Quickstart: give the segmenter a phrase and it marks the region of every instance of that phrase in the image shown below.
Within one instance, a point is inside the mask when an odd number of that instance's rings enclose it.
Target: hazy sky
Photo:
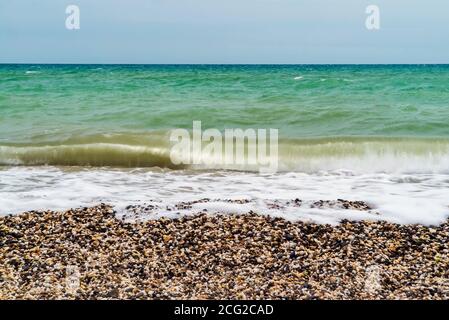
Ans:
[[[449,63],[449,0],[234,0],[0,0],[0,63],[209,63]],[[368,31],[365,26],[366,15],[365,10],[370,3],[380,7],[380,31]],[[80,7],[80,30],[67,30],[65,26],[66,15],[65,10],[70,3]]]

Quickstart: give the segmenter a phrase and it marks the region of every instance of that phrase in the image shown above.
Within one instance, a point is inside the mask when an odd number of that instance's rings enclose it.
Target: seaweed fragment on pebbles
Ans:
[[[91,299],[332,299],[449,299],[449,223],[434,227],[416,225],[400,225],[383,222],[360,222],[342,221],[338,226],[322,225],[299,222],[295,223],[253,213],[241,215],[212,215],[200,214],[172,219],[164,218],[135,223],[127,223],[116,218],[112,207],[104,204],[95,207],[69,210],[64,212],[34,211],[0,218],[0,299],[47,299],[68,298]],[[338,200],[334,204],[367,210],[365,203],[353,203]],[[301,201],[297,198],[292,204],[300,205]],[[330,205],[321,201],[318,205]]]

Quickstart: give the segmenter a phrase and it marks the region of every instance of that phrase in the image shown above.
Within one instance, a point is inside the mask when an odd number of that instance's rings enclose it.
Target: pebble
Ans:
[[[95,207],[74,209],[63,212],[45,211],[34,211],[0,218],[0,299],[193,299],[197,298],[208,299],[449,299],[449,222],[431,228],[420,225],[401,225],[384,222],[352,221],[345,220],[335,226],[292,221],[249,213],[236,215],[199,213],[191,216],[179,216],[175,219],[162,218],[131,223],[116,218],[114,209],[110,205],[103,204]],[[336,201],[316,201],[315,206],[339,206],[369,210],[368,204],[340,199]],[[74,267],[79,286],[73,290],[67,287],[67,279],[72,279],[73,274],[69,273]],[[304,202],[296,198],[290,203],[299,207]],[[184,202],[179,207],[190,207],[193,203]]]

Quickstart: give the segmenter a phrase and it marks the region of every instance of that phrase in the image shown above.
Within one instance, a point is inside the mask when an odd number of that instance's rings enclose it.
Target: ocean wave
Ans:
[[[310,173],[333,170],[346,170],[356,173],[383,172],[412,173],[449,173],[449,139],[383,138],[332,138],[310,139],[281,139],[279,143],[279,150],[278,167],[281,172],[303,172]],[[157,167],[175,169],[223,169],[247,171],[257,171],[259,167],[252,165],[219,165],[213,155],[203,153],[202,157],[203,161],[201,165],[194,165],[190,166],[173,164],[170,158],[170,145],[167,133],[160,133],[152,135],[105,135],[89,137],[80,137],[58,142],[42,142],[31,144],[14,144],[0,145],[0,165],[9,166],[19,165],[32,166],[50,165],[57,166],[125,167],[129,168],[148,167]],[[249,148],[257,148],[256,144],[247,146]]]
[[[102,167],[106,166],[115,167],[163,167],[175,169],[182,167],[171,164],[169,156],[169,150],[164,148],[156,147],[137,146],[118,144],[94,143],[93,144],[75,145],[41,146],[18,147],[0,146],[0,165],[29,165],[34,166],[43,165],[66,166],[83,166]]]

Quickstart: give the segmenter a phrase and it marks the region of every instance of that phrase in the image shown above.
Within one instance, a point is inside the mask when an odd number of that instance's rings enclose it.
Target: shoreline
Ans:
[[[209,215],[201,213],[176,219],[163,218],[131,223],[119,220],[111,206],[103,204],[95,207],[74,209],[65,211],[33,211],[0,217],[0,299],[247,299],[449,299],[449,220],[436,227],[417,225],[402,225],[380,221],[343,221],[337,226],[290,221],[252,213],[235,215],[229,214]],[[76,275],[75,287],[70,287],[67,281],[72,279]]]

